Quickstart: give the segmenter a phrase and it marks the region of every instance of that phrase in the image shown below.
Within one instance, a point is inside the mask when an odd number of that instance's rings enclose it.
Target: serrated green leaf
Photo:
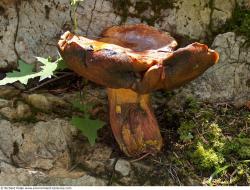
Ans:
[[[92,120],[88,118],[72,117],[71,124],[73,125],[80,130],[83,134],[83,135],[87,137],[90,144],[93,145],[95,144],[95,141],[97,137],[97,131],[101,128],[102,128],[105,123],[103,121],[97,120]]]
[[[54,75],[54,71],[57,69],[57,65],[56,62],[52,62],[48,59],[47,59],[40,57],[36,57],[38,61],[42,63],[44,65],[42,66],[41,67],[41,71],[39,72],[40,74],[40,81],[41,81],[47,78],[52,78],[50,77]]]
[[[40,75],[38,73],[33,73],[34,66],[26,63],[24,61],[20,60],[18,60],[19,67],[18,65],[18,67],[19,71],[15,71],[7,73],[5,78],[0,81],[0,85],[5,85],[11,83],[13,83],[19,81],[24,84],[28,84],[27,83],[30,78],[34,78]]]
[[[93,103],[82,103],[78,100],[76,100],[72,102],[73,107],[77,108],[82,112],[86,114],[86,112],[90,110],[93,106]]]
[[[67,66],[62,58],[61,57],[55,62],[57,63],[57,67],[56,70],[63,70],[67,68]]]

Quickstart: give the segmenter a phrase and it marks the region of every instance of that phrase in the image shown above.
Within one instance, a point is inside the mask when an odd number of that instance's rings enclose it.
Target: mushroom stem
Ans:
[[[149,94],[145,94],[141,95],[131,90],[125,89],[116,89],[108,88],[109,109],[110,115],[110,121],[112,130],[115,137],[120,147],[127,156],[135,156],[140,155],[144,153],[155,153],[161,150],[162,144],[162,139],[158,125],[151,107]]]

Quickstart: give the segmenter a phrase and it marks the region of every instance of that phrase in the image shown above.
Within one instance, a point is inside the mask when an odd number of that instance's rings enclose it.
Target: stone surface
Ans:
[[[180,100],[184,96],[194,96],[204,101],[208,101],[213,103],[220,102],[232,103],[237,106],[241,106],[245,104],[250,98],[250,57],[250,48],[245,46],[246,39],[242,36],[236,36],[234,32],[229,32],[224,34],[219,34],[215,39],[212,45],[213,48],[218,51],[220,55],[220,59],[217,65],[213,66],[208,70],[200,77],[178,91],[178,95]]]
[[[20,90],[16,89],[16,88],[9,86],[0,86],[0,98],[6,99],[10,99],[14,97],[19,95],[20,94]]]
[[[86,145],[79,150],[78,151],[76,161],[77,163],[81,163],[83,165],[91,171],[95,171],[96,174],[101,174],[105,173],[107,163],[111,155],[112,151],[113,150],[109,147],[102,144],[94,144],[96,145],[89,147],[91,146]]]
[[[71,140],[71,125],[64,120],[59,119],[55,119],[45,122],[39,122],[34,125],[30,124],[26,125],[18,124],[12,124],[9,122],[4,120],[0,120],[0,143],[1,141],[0,149],[5,156],[8,160],[8,162],[13,161],[17,166],[24,167],[39,168],[44,169],[48,169],[52,168],[52,164],[56,161],[58,162],[62,161],[66,168],[70,165],[70,158],[69,151]]]
[[[115,167],[115,171],[122,175],[123,176],[128,176],[131,170],[131,166],[129,162],[125,160],[121,159],[119,159],[116,163]]]
[[[168,9],[164,11],[163,12],[163,16],[164,15],[162,23],[160,23],[161,28],[167,31],[171,31],[173,33],[181,35],[185,35],[191,38],[196,39],[202,39],[206,36],[208,29],[208,27],[210,22],[210,18],[211,10],[209,6],[209,0],[196,0],[192,1],[192,3],[189,1],[184,0],[180,0],[175,3],[173,9]]]
[[[5,106],[2,106],[2,109],[0,104],[0,113],[1,115],[9,120],[22,120],[30,118],[32,115],[32,113],[30,107],[26,104],[21,101],[18,101],[16,106],[12,105],[6,100],[7,101]],[[1,101],[0,103],[1,105]],[[14,104],[13,102],[12,104]],[[7,107],[8,106],[10,107]]]
[[[68,172],[65,176],[58,177],[47,175],[47,174],[40,171],[32,170],[28,169],[16,168],[8,164],[1,162],[0,163],[0,185],[3,186],[23,186],[21,185],[28,186],[73,186],[77,185],[78,186],[103,186],[107,184],[107,181],[102,179],[98,178],[85,174],[84,174],[80,177],[74,178],[71,176],[73,175]]]
[[[22,96],[26,102],[32,106],[37,109],[45,112],[58,111],[58,109],[65,108],[71,107],[70,106],[70,104],[66,102],[61,98],[50,94],[32,94],[26,95],[28,94],[23,94]]]
[[[0,1],[0,48],[1,46],[0,50],[0,71],[3,69],[7,69],[11,68],[16,65],[17,57],[14,44],[15,44],[15,38],[18,21],[17,16],[16,8],[14,3],[8,3],[8,1]]]
[[[10,104],[8,100],[2,99],[0,97],[0,108],[6,107]]]

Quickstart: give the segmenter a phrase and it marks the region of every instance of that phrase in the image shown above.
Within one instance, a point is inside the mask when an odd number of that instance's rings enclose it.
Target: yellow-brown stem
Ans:
[[[128,156],[136,156],[145,153],[155,153],[161,150],[162,144],[162,139],[159,128],[150,104],[150,98],[148,94],[141,95],[131,90],[125,89],[113,89],[109,88],[108,91],[109,104],[110,120],[112,130],[117,142],[124,153]]]

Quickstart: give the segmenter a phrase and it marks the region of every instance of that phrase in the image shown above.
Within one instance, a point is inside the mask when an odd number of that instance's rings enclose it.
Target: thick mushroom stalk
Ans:
[[[197,43],[190,44],[189,46],[173,51],[178,43],[168,34],[143,24],[112,27],[105,30],[102,34],[102,38],[94,40],[79,36],[74,35],[67,31],[61,38],[58,43],[60,53],[65,61],[71,69],[80,75],[94,82],[108,87],[109,110],[111,127],[114,135],[120,147],[127,156],[134,156],[146,153],[156,153],[162,148],[162,139],[159,128],[151,107],[149,93],[155,90],[164,88],[170,90],[180,86],[192,80],[200,75],[207,69],[218,61],[218,53],[211,50],[205,45]]]

